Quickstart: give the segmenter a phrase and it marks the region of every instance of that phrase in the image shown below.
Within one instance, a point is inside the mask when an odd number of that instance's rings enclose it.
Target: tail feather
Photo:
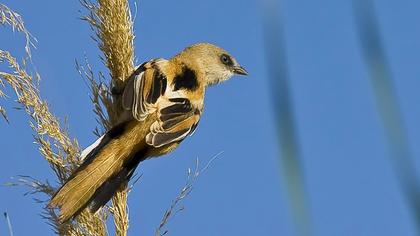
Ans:
[[[92,201],[89,207],[91,212],[95,212],[97,211],[109,201],[118,189],[124,182],[128,181],[129,172],[130,171],[124,168],[116,175],[111,177],[101,186],[97,190],[92,198]]]
[[[59,220],[62,222],[66,221],[72,217],[80,209],[85,207],[91,199],[97,189],[114,173],[118,171],[121,167],[123,159],[122,157],[115,157],[102,154],[95,158],[84,170],[80,171],[58,191],[54,198],[50,201],[50,206],[55,207],[60,207],[61,209]]]
[[[91,212],[95,212],[107,203],[112,197],[122,184],[130,180],[133,174],[139,163],[145,159],[145,156],[144,156],[146,149],[144,149],[140,152],[136,153],[137,154],[124,164],[124,166],[120,172],[115,175],[110,177],[104,184],[97,189],[93,197],[91,202],[90,207]]]
[[[120,149],[122,146],[118,139],[114,139],[118,132],[117,133],[114,128],[87,149],[91,149],[87,155],[85,151],[85,159],[83,164],[78,168],[61,188],[57,192],[52,198],[48,206],[52,208],[59,207],[60,209],[59,222],[65,222],[76,215],[93,201],[93,207],[95,211],[105,204],[112,196],[121,184],[131,175],[138,163],[132,168],[126,169],[127,163],[133,162],[131,153]]]

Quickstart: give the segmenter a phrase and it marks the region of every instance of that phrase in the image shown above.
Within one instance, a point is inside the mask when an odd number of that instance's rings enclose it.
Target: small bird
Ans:
[[[247,71],[230,55],[223,49],[208,43],[199,43],[188,47],[169,60],[163,59],[155,59],[144,63],[137,68],[129,78],[121,94],[124,111],[116,125],[81,153],[81,157],[84,161],[55,194],[48,205],[51,208],[60,208],[59,221],[65,222],[76,216],[87,207],[94,213],[109,201],[120,186],[131,178],[137,166],[143,160],[169,153],[177,147],[187,136],[192,135],[198,124],[203,111],[205,91],[207,87],[227,80],[234,75],[247,75]]]

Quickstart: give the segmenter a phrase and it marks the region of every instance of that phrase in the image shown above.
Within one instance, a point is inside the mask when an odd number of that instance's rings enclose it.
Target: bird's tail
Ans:
[[[125,181],[129,180],[138,164],[143,158],[144,154],[141,150],[134,155],[131,153],[120,149],[122,143],[120,139],[113,137],[112,129],[84,151],[82,153],[82,157],[86,156],[83,163],[70,177],[67,181],[55,194],[52,198],[48,206],[51,208],[60,207],[59,222],[65,222],[77,215],[86,207],[90,204],[90,211],[95,212],[101,207],[106,204],[116,191]]]

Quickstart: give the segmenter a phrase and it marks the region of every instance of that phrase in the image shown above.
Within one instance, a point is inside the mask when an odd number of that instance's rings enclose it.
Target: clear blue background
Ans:
[[[230,235],[252,236],[259,235],[295,235],[279,163],[275,119],[272,109],[262,30],[262,2],[249,0],[227,1],[223,0],[203,1],[184,0],[174,1],[149,1],[139,0],[135,22],[136,59],[138,63],[156,57],[170,57],[189,44],[202,41],[214,42],[232,53],[250,72],[248,78],[236,77],[226,83],[208,90],[204,115],[194,136],[189,138],[173,153],[165,157],[144,162],[137,171],[144,175],[129,196],[130,222],[130,235],[153,235],[165,210],[184,185],[189,167],[193,167],[197,156],[203,164],[220,151],[225,152],[197,182],[193,192],[184,203],[186,209],[169,223],[170,235],[199,235],[203,236]],[[330,236],[415,235],[414,224],[388,157],[389,150],[377,112],[355,25],[351,1],[324,0],[318,1],[301,1],[283,0],[282,7],[291,89],[305,178],[315,235]],[[86,53],[94,69],[106,72],[99,59],[99,52],[90,36],[91,32],[87,24],[78,19],[81,7],[78,1],[59,1],[47,0],[35,2],[7,0],[2,2],[23,15],[28,28],[38,40],[37,49],[33,51],[33,60],[42,77],[41,86],[43,97],[48,100],[52,111],[63,119],[68,116],[71,136],[78,139],[82,147],[89,145],[95,138],[92,131],[96,125],[88,89],[75,70],[75,59],[82,61]],[[375,5],[381,34],[388,59],[402,118],[410,141],[409,147],[413,157],[420,156],[420,65],[420,14],[420,2],[413,0],[400,1],[376,0]],[[11,109],[16,105],[9,101],[6,106],[9,110],[11,124],[0,122],[1,163],[0,168],[0,182],[9,182],[10,178],[19,175],[29,175],[38,179],[55,181],[47,164],[37,151],[25,113]],[[0,191],[0,212],[9,212],[16,235],[54,235],[40,215],[43,207],[24,194],[27,189],[1,186]],[[21,36],[2,26],[0,34],[0,48],[10,50],[16,55],[21,55],[24,42]],[[7,235],[6,221],[0,219],[0,235]],[[46,200],[46,196],[38,195],[34,196]],[[416,166],[420,164],[416,157]]]

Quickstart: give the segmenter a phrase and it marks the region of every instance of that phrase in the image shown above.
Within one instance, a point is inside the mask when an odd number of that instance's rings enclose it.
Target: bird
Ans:
[[[49,208],[59,209],[58,221],[64,223],[78,216],[85,208],[89,208],[91,212],[96,212],[110,200],[120,186],[131,178],[139,163],[147,159],[163,155],[173,151],[188,136],[193,134],[199,122],[203,111],[206,88],[220,83],[229,79],[235,75],[245,75],[249,73],[227,51],[215,45],[208,43],[197,43],[186,48],[168,60],[161,58],[151,60],[139,65],[128,78],[124,87],[120,93],[123,111],[115,125],[91,145],[81,152],[80,157],[84,162],[74,171],[66,181],[55,193],[48,204]]]

